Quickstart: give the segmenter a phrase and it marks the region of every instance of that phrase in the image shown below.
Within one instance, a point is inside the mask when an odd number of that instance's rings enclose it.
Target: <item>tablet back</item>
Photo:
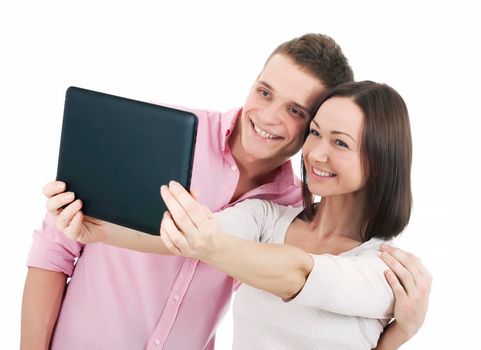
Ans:
[[[57,179],[66,182],[68,191],[73,191],[83,202],[83,214],[158,236],[161,219],[166,208],[160,196],[160,186],[174,179],[189,189],[197,125],[197,117],[192,113],[79,88],[71,87],[67,91],[64,112],[57,175]]]

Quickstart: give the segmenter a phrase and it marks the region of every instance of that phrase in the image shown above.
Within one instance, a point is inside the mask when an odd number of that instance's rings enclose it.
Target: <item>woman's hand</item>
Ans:
[[[54,219],[56,224],[56,228],[70,238],[78,241],[82,243],[90,243],[102,241],[105,238],[106,222],[84,216],[82,212],[82,201],[75,198],[74,192],[66,192],[66,183],[59,181],[54,181],[49,183],[44,187],[43,192],[47,199],[46,204],[47,209]]]
[[[209,209],[205,206],[197,202],[192,195],[187,192],[178,182],[171,181],[168,186],[161,186],[161,195],[169,211],[164,214],[160,229],[161,237],[165,246],[175,255],[181,255],[198,259],[204,259],[211,256],[220,250],[221,240],[225,235],[218,225]]]
[[[394,293],[395,298],[394,315],[396,328],[403,332],[408,340],[417,333],[423,323],[427,312],[430,290],[432,281],[432,277],[428,270],[423,266],[419,258],[398,248],[382,244],[381,249],[382,252],[381,257],[390,269],[385,272],[385,276]]]

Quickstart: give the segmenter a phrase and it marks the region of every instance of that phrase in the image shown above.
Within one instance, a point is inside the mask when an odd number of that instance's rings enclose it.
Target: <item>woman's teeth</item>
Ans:
[[[315,174],[319,176],[326,177],[332,177],[336,176],[335,174],[319,170],[315,168],[312,168],[314,173]]]

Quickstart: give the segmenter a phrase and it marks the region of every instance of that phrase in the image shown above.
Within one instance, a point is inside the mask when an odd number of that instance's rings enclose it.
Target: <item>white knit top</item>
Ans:
[[[239,288],[234,301],[234,332],[233,349],[240,350],[264,349],[268,350],[297,349],[317,349],[332,350],[355,349],[371,349],[375,347],[384,327],[392,316],[394,298],[391,290],[384,276],[384,271],[388,269],[379,256],[379,247],[384,241],[377,239],[372,239],[355,248],[336,256],[327,254],[319,255],[310,254],[314,260],[314,266],[301,292],[288,303],[271,294],[244,284]],[[282,243],[289,225],[302,209],[282,206],[267,201],[254,199],[245,201],[214,215],[224,231],[237,237],[261,242]]]

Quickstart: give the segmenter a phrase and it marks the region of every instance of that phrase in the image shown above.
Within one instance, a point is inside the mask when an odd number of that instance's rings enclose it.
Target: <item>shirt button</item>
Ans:
[[[178,294],[175,294],[174,296],[174,300],[177,301],[179,301],[180,297]]]
[[[161,343],[159,339],[156,339],[154,342],[154,344],[157,346],[161,344],[159,343]]]
[[[235,172],[236,170],[237,172],[237,168],[234,164],[231,168],[231,170]]]

